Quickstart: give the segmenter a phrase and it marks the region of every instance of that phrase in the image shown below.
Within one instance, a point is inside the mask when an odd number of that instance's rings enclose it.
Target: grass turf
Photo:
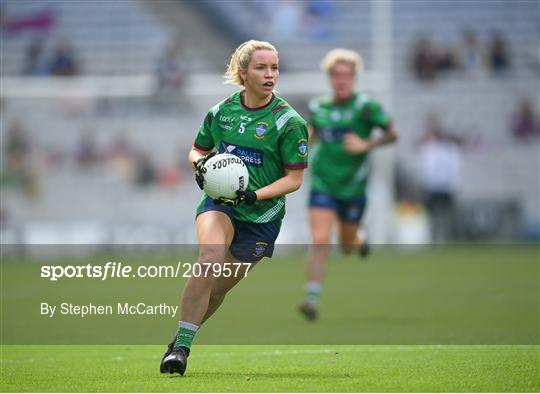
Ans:
[[[305,253],[279,255],[271,260],[264,260],[230,293],[220,309],[197,335],[196,344],[213,345],[307,345],[318,344],[346,345],[353,344],[378,345],[423,344],[466,345],[540,345],[540,248],[521,246],[461,246],[435,247],[406,251],[385,249],[376,251],[366,264],[355,256],[345,257],[335,253],[330,258],[321,302],[321,319],[315,324],[307,324],[295,310],[303,298]],[[157,316],[97,315],[82,317],[57,314],[53,319],[40,315],[40,303],[45,302],[58,306],[62,301],[84,306],[89,303],[114,306],[118,302],[177,305],[184,283],[180,278],[103,280],[74,278],[55,282],[40,278],[40,262],[12,260],[1,263],[1,317],[2,344],[70,344],[167,344],[176,329],[179,316]],[[152,260],[126,254],[119,256],[118,261],[135,265],[137,260],[155,264],[170,264],[174,259],[147,254]],[[111,256],[67,261],[71,264],[100,263]],[[58,264],[55,259],[42,261],[41,264]]]
[[[278,257],[255,269],[230,295],[220,310],[200,332],[185,377],[159,375],[158,365],[165,346],[140,345],[144,343],[168,343],[177,319],[124,318],[106,319],[69,317],[50,319],[39,315],[39,302],[113,302],[126,297],[136,301],[176,303],[181,286],[177,279],[92,281],[88,280],[67,280],[51,283],[39,278],[39,264],[2,263],[2,331],[0,392],[323,392],[396,391],[451,392],[540,392],[539,300],[539,249],[535,247],[492,247],[458,246],[405,253],[380,250],[364,265],[356,259],[332,256],[322,301],[322,319],[315,324],[308,324],[299,317],[294,308],[303,296],[303,257]],[[130,341],[138,345],[118,345]]]
[[[227,391],[246,392],[348,392],[371,391],[379,392],[400,391],[442,392],[536,392],[540,390],[540,346],[348,346],[344,345],[328,346],[257,346],[253,345],[233,346],[206,345],[195,347],[190,359],[187,373],[184,377],[158,374],[158,366],[163,348],[158,346],[97,345],[89,346],[2,346],[2,392],[223,392]]]

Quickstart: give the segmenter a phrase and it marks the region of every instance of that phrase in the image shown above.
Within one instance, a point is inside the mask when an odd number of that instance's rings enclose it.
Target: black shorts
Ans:
[[[342,222],[353,223],[359,223],[363,216],[366,204],[366,198],[364,194],[350,199],[339,199],[334,197],[329,194],[312,190],[310,194],[309,207],[316,207],[329,209],[335,211]]]
[[[243,262],[252,263],[256,262],[265,257],[272,257],[273,254],[275,241],[278,237],[282,221],[281,219],[266,223],[252,223],[243,221],[239,221],[234,218],[232,207],[215,204],[211,198],[206,197],[203,206],[197,212],[197,216],[203,212],[214,211],[222,212],[228,215],[232,223],[234,230],[234,236],[229,250],[233,256]]]

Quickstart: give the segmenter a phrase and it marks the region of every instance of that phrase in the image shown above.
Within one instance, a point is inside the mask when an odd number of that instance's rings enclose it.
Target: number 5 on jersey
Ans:
[[[245,132],[245,124],[247,124],[243,122],[241,123],[240,124],[240,128],[239,126],[238,132],[242,134]]]

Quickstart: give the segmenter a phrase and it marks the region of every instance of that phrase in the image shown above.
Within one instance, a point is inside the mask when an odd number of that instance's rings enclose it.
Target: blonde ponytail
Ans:
[[[278,53],[275,47],[271,44],[265,41],[250,40],[250,41],[245,42],[238,46],[232,55],[225,74],[224,77],[224,84],[230,84],[242,87],[244,86],[244,81],[240,73],[241,70],[247,70],[249,63],[254,52],[261,49],[274,51],[276,54]]]

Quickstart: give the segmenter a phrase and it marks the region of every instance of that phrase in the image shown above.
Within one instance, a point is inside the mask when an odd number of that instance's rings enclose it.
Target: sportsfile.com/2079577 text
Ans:
[[[65,278],[91,278],[103,280],[117,278],[151,278],[206,277],[210,276],[219,277],[237,277],[241,276],[246,277],[251,263],[234,262],[230,263],[189,263],[180,261],[175,265],[141,265],[134,267],[131,265],[120,262],[109,262],[102,265],[87,264],[85,265],[45,265],[41,266],[40,277],[51,281],[55,281]]]

